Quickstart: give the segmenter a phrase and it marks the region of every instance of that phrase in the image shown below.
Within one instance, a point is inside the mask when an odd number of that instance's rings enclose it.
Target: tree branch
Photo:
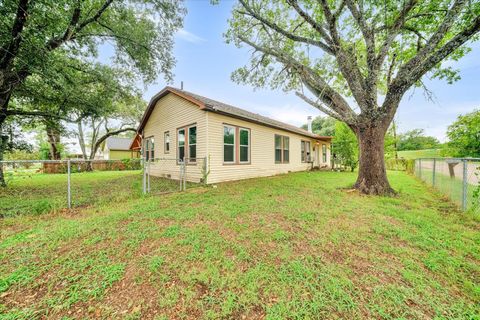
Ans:
[[[59,38],[54,38],[49,41],[46,46],[47,50],[51,51],[59,47],[59,46],[75,37],[80,31],[90,24],[96,22],[108,8],[114,0],[107,0],[95,14],[91,17],[78,24],[80,17],[80,2],[77,2],[77,6],[73,11],[70,23],[65,32],[63,36]]]
[[[18,52],[22,40],[21,33],[22,33],[27,19],[28,13],[28,9],[29,0],[20,0],[18,5],[17,10],[16,16],[12,27],[11,34],[11,39],[8,45],[3,46],[0,53],[3,53],[3,56],[0,60],[0,68],[6,68],[14,58]]]
[[[47,50],[49,51],[53,50],[57,48],[63,43],[71,39],[73,35],[75,26],[76,26],[79,21],[81,12],[80,3],[78,0],[75,7],[73,10],[71,18],[69,23],[62,37],[57,38],[53,38],[49,40],[46,46]]]
[[[136,128],[128,127],[130,128],[124,128],[112,131],[110,131],[106,133],[96,141],[92,150],[90,157],[92,158],[92,154],[94,156],[100,146],[105,140],[111,136],[117,135],[121,133],[129,131],[136,132]]]
[[[297,0],[286,0],[288,4],[290,4],[300,16],[316,30],[322,37],[327,43],[329,45],[333,44],[331,38],[323,27],[318,23],[306,12],[302,9],[300,7],[298,4]]]
[[[341,95],[337,93],[334,89],[330,87],[326,81],[313,70],[297,61],[291,57],[284,55],[284,54],[273,49],[261,46],[239,35],[239,39],[249,45],[256,50],[272,56],[274,57],[284,65],[289,68],[294,70],[295,72],[309,88],[316,95],[324,101],[331,108],[338,113],[345,113],[350,118],[354,119],[355,115],[352,109],[348,105]]]
[[[256,19],[275,31],[276,31],[291,40],[313,45],[320,48],[327,53],[333,55],[332,49],[326,44],[320,41],[317,41],[312,39],[299,36],[287,31],[276,24],[263,17],[258,13],[255,12],[252,7],[247,4],[244,0],[238,0],[247,11],[248,12],[242,12],[238,11],[239,13],[248,15]]]
[[[302,93],[297,91],[295,94],[303,100],[314,107],[318,109],[324,113],[334,118],[344,122],[347,122],[348,120],[338,113],[334,111],[329,107],[325,107],[309,98]]]
[[[37,117],[54,118],[67,121],[68,119],[57,114],[47,112],[37,111],[31,111],[14,109],[10,109],[5,111],[6,116],[28,116]]]

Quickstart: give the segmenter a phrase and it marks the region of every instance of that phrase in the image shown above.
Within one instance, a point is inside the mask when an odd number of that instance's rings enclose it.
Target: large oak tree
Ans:
[[[427,74],[453,81],[458,79],[457,71],[443,64],[448,60],[457,60],[468,52],[468,42],[478,39],[480,27],[480,1],[408,0],[397,1],[339,0],[239,0],[239,4],[234,8],[226,38],[238,46],[246,45],[254,49],[249,64],[235,71],[232,76],[236,82],[295,91],[299,97],[326,114],[344,122],[354,131],[359,141],[360,156],[359,173],[355,188],[366,194],[390,194],[394,192],[387,179],[384,161],[384,136],[405,93],[414,86],[423,86],[422,78]]]
[[[56,116],[53,112],[49,114],[48,110],[34,110],[29,105],[28,110],[12,107],[11,100],[15,98],[25,98],[16,96],[19,87],[30,77],[36,77],[50,83],[58,83],[57,77],[50,67],[55,64],[57,51],[63,51],[64,55],[87,62],[92,62],[97,58],[99,45],[106,45],[113,48],[115,64],[137,76],[139,81],[151,82],[160,74],[171,80],[171,70],[175,61],[172,53],[174,33],[181,27],[185,10],[180,0],[40,0],[6,0],[0,3],[0,161],[8,139],[4,132],[3,125],[8,117],[16,116],[43,117]],[[0,166],[0,185],[3,180]],[[20,107],[28,105],[19,103]]]

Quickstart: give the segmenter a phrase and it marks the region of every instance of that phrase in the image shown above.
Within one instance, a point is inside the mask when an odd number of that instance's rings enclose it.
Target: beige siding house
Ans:
[[[272,175],[315,168],[328,168],[330,164],[330,147],[331,137],[320,136],[297,127],[274,120],[251,112],[182,90],[167,87],[152,98],[142,119],[138,132],[142,138],[145,158],[150,167],[151,175],[179,179],[179,164],[185,159],[189,180],[198,182],[206,177],[206,183],[213,183]],[[152,159],[163,159],[160,161],[152,161]],[[205,167],[209,173],[205,176]]]

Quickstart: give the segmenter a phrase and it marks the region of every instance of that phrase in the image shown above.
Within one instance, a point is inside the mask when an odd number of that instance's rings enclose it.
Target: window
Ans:
[[[240,162],[249,162],[250,152],[249,153],[250,137],[250,130],[248,129],[241,128],[239,129],[240,135],[240,144],[239,142],[240,148]]]
[[[324,144],[322,144],[322,155],[323,163],[326,163],[327,161],[327,146]]]
[[[186,126],[177,130],[177,139],[178,149],[177,153],[178,161],[183,162],[185,158],[189,163],[196,163],[196,159],[197,155],[196,153],[197,149],[197,129],[196,125],[189,125],[191,126]]]
[[[231,125],[225,124],[223,128],[224,158],[224,164],[250,164],[250,129]]]
[[[188,142],[189,152],[188,154],[189,162],[196,162],[196,143],[197,133],[196,135],[197,130],[196,126],[195,126],[188,128]]]
[[[277,135],[275,135],[275,163],[288,163],[289,161],[289,137],[285,136]]]
[[[289,137],[283,137],[283,161],[284,163],[288,163],[289,161]]]
[[[148,161],[153,161],[155,157],[154,152],[154,138],[152,137],[150,137],[145,139],[145,160]]]
[[[177,139],[178,143],[178,158],[180,162],[184,162],[183,161],[185,157],[185,129],[179,129],[178,131],[178,135]]]
[[[170,135],[169,131],[168,131],[164,133],[164,153],[169,153],[170,149]]]
[[[224,126],[224,138],[223,136],[224,144],[224,162],[227,163],[231,163],[235,162],[235,127],[229,126]]]
[[[309,141],[301,141],[301,158],[302,162],[310,162],[311,160],[311,145]]]

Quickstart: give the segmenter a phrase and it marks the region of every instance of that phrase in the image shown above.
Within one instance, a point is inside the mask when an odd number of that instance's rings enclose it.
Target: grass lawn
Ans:
[[[46,212],[57,211],[67,207],[67,174],[51,174],[27,173],[23,170],[21,174],[11,176],[8,180],[8,188],[0,188],[0,217],[24,214],[41,214]],[[102,203],[108,203],[141,196],[142,190],[142,176],[140,170],[130,171],[101,171],[78,173],[71,173],[72,206],[76,207]]]
[[[273,177],[221,184],[216,188],[198,188],[182,193],[142,197],[100,204],[71,212],[65,211],[37,216],[23,215],[0,219],[0,318],[11,319],[51,318],[56,319],[91,318],[156,319],[306,319],[331,318],[432,319],[478,319],[480,312],[480,220],[471,215],[458,212],[455,207],[416,179],[401,172],[390,172],[390,180],[400,196],[393,198],[363,196],[343,189],[354,182],[356,174],[328,172],[303,172]]]
[[[398,151],[398,157],[401,158],[409,159],[426,158],[438,158],[442,157],[440,153],[440,149],[425,149],[423,150],[412,150]]]
[[[448,197],[451,201],[455,203],[460,207],[462,206],[463,198],[463,181],[462,177],[458,177],[452,178],[449,176],[437,171],[435,178],[435,188],[441,193]],[[471,211],[476,214],[480,214],[480,206],[478,198],[474,198],[474,191],[478,186],[473,184],[467,183],[466,209]],[[422,178],[428,185],[433,186],[433,171],[428,169],[422,168]]]

